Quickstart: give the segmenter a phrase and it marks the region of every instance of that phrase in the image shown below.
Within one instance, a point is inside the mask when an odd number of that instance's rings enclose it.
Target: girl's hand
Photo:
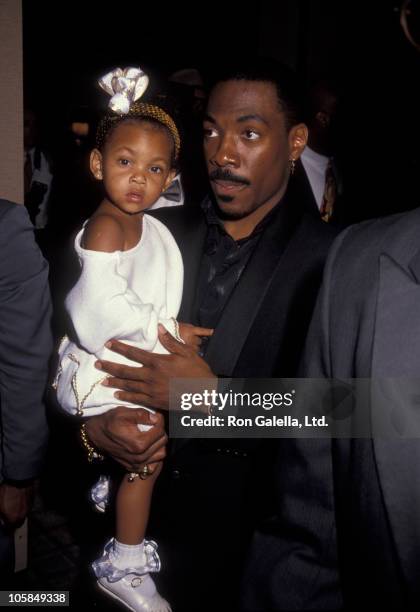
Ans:
[[[195,350],[198,353],[201,345],[202,337],[208,337],[212,336],[214,330],[207,328],[195,326],[190,324],[181,322],[179,325],[180,336],[187,346],[189,346]]]

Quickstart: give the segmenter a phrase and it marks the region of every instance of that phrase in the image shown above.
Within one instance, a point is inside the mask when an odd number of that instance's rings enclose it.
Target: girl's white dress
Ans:
[[[183,267],[181,254],[175,241],[168,229],[159,220],[144,214],[141,240],[136,246],[128,250],[109,253],[86,250],[81,247],[82,229],[75,238],[75,247],[82,269],[81,276],[66,299],[66,306],[73,324],[76,342],[64,336],[59,349],[59,364],[54,385],[59,403],[66,412],[83,416],[91,416],[105,412],[120,403],[114,397],[115,390],[100,384],[105,374],[93,366],[97,358],[140,367],[135,363],[105,348],[105,342],[114,338],[131,345],[153,352],[166,353],[158,338],[158,322],[162,323],[174,337],[178,336],[176,319],[181,303],[183,280]],[[138,408],[139,406],[124,402],[125,406]]]

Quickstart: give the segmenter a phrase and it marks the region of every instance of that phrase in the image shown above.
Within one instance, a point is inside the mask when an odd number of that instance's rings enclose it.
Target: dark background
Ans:
[[[94,80],[109,68],[135,64],[154,69],[159,76],[166,76],[175,70],[186,67],[197,67],[206,74],[215,70],[225,61],[246,54],[270,54],[305,72],[341,64],[343,21],[345,2],[300,0],[261,1],[249,4],[216,0],[210,3],[197,3],[187,8],[187,3],[139,2],[116,2],[108,4],[96,0],[53,3],[23,0],[24,31],[24,57],[26,94],[36,102],[53,96],[60,105],[71,103],[90,103]]]
[[[344,100],[340,148],[347,175],[347,194],[362,218],[403,210],[418,205],[420,159],[418,148],[420,132],[420,101],[417,83],[420,76],[420,53],[409,44],[399,24],[399,1],[298,0],[259,1],[251,4],[215,0],[186,7],[186,3],[102,2],[97,1],[48,3],[23,0],[25,102],[39,108],[44,118],[47,137],[53,143],[58,126],[74,108],[103,108],[107,100],[94,86],[97,78],[114,66],[139,65],[151,73],[155,84],[164,80],[173,70],[195,66],[206,77],[217,71],[224,62],[245,54],[271,55],[293,66],[306,81],[331,71],[339,76],[344,86]]]

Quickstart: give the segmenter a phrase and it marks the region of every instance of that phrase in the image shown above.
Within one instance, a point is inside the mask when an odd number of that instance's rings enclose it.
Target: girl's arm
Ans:
[[[101,214],[91,218],[86,225],[83,237],[83,248],[87,250],[112,253],[116,251],[120,251],[124,249],[124,232],[123,228],[116,218],[106,214]]]

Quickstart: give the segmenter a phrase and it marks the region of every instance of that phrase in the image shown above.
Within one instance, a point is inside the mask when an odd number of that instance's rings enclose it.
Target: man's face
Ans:
[[[224,216],[231,219],[242,219],[264,205],[270,206],[276,204],[285,192],[289,175],[289,158],[297,159],[306,142],[302,142],[296,136],[296,126],[287,134],[284,114],[280,107],[274,83],[260,81],[233,81],[218,83],[210,95],[204,125],[204,151],[211,185],[219,207]]]

